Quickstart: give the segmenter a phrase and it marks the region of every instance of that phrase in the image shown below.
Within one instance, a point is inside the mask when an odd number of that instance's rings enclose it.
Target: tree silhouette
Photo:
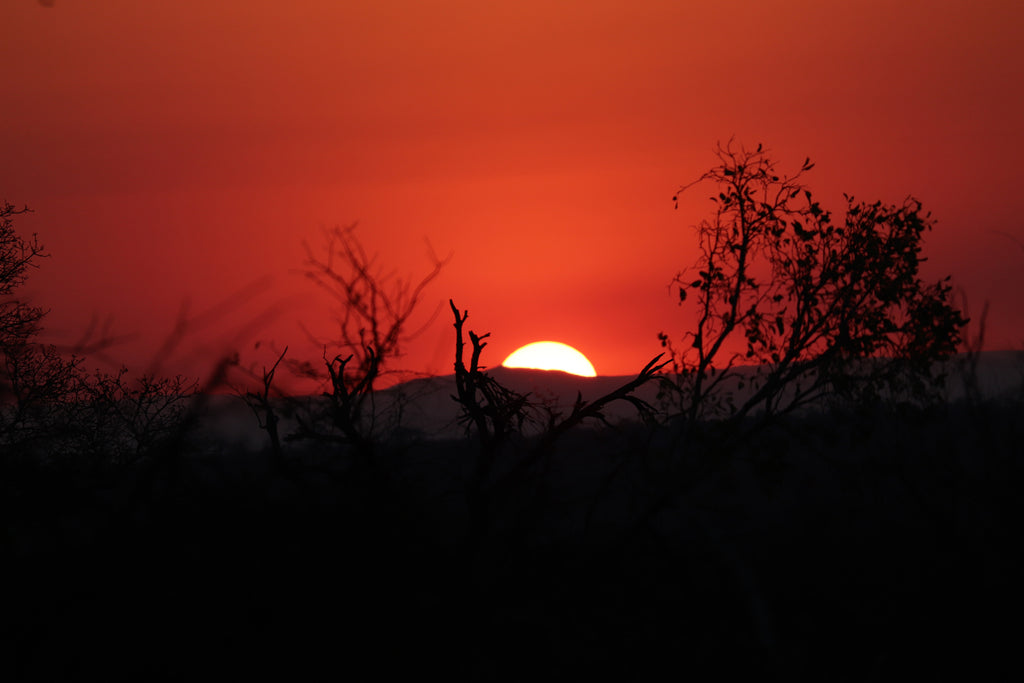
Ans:
[[[79,361],[62,359],[54,347],[40,344],[36,340],[46,310],[18,298],[18,291],[26,281],[30,269],[38,266],[38,261],[47,255],[35,235],[27,239],[15,230],[14,217],[29,212],[27,207],[19,208],[7,202],[0,205],[0,364],[0,443],[10,452],[26,451],[48,434],[45,416],[53,411],[55,405],[65,402],[75,389],[75,374]]]
[[[678,343],[663,331],[658,338],[672,353],[678,380],[675,386],[684,418],[690,423],[709,417],[776,416],[828,398],[855,400],[902,397],[919,400],[938,388],[942,377],[935,364],[955,352],[966,320],[953,304],[949,278],[927,284],[919,275],[923,236],[934,224],[917,200],[909,198],[899,205],[859,202],[847,194],[845,216],[837,222],[814,198],[801,179],[814,166],[808,158],[791,176],[780,171],[761,145],[752,151],[731,143],[716,149],[719,163],[679,193],[707,181],[715,185],[714,214],[696,226],[699,255],[695,264],[672,280],[681,305],[695,311],[696,324]],[[740,363],[755,366],[754,375],[735,372]],[[730,392],[745,390],[739,401]]]
[[[0,445],[4,453],[35,457],[44,462],[57,462],[77,468],[131,462],[152,454],[180,435],[188,400],[198,391],[196,385],[183,377],[161,378],[150,374],[130,381],[124,368],[113,374],[98,371],[88,374],[83,367],[83,357],[63,354],[56,346],[38,340],[46,311],[17,297],[30,272],[47,253],[35,235],[26,239],[15,230],[13,217],[30,211],[4,202],[0,207]],[[110,340],[100,339],[95,348],[101,348]]]
[[[5,201],[0,207],[0,351],[7,355],[16,348],[25,344],[39,331],[39,324],[45,314],[43,309],[29,305],[15,297],[17,290],[26,282],[28,269],[38,267],[38,260],[46,256],[43,246],[38,241],[35,235],[30,239],[26,239],[15,230],[13,217],[30,211],[27,207],[19,208]]]
[[[585,401],[579,391],[569,415],[562,415],[544,404],[531,401],[529,394],[521,394],[507,388],[485,372],[480,360],[490,333],[480,334],[467,330],[472,348],[468,364],[465,357],[464,327],[470,311],[461,311],[450,298],[449,303],[454,317],[455,339],[454,379],[457,393],[451,396],[461,408],[460,421],[467,426],[467,434],[475,430],[480,448],[471,462],[466,483],[466,495],[470,521],[466,542],[467,548],[475,548],[486,532],[494,500],[511,494],[522,495],[524,488],[535,486],[542,477],[536,470],[546,471],[557,441],[587,420],[596,420],[607,423],[603,410],[614,401],[626,401],[633,405],[644,419],[654,415],[653,408],[640,398],[632,395],[635,390],[655,378],[666,363],[660,363],[661,353],[646,364],[634,379],[593,401]],[[502,449],[517,435],[522,436],[526,423],[542,426],[540,432],[522,453],[502,453]],[[502,455],[512,456],[498,474],[498,458]]]
[[[336,334],[327,345],[353,357],[341,367],[335,362],[334,370],[341,372],[346,384],[358,384],[367,378],[376,379],[402,352],[404,344],[416,337],[420,330],[409,330],[409,321],[420,302],[424,290],[440,273],[448,259],[440,259],[431,252],[431,270],[416,282],[405,280],[381,268],[376,255],[369,255],[356,235],[356,225],[326,230],[325,254],[321,258],[306,244],[305,275],[335,301]]]
[[[468,331],[472,349],[469,365],[465,363],[463,329],[470,312],[460,312],[453,300],[448,300],[453,314],[456,333],[455,360],[454,365],[457,394],[452,397],[462,408],[461,422],[475,429],[486,465],[480,468],[483,479],[488,475],[495,450],[514,432],[522,430],[524,423],[528,421],[532,406],[528,396],[507,389],[486,373],[480,359],[490,333],[479,335],[472,330]]]
[[[350,446],[365,464],[369,464],[381,427],[378,420],[382,417],[374,403],[374,392],[382,375],[396,372],[393,364],[402,354],[403,346],[424,329],[410,329],[410,320],[420,303],[426,287],[437,277],[448,260],[438,258],[431,251],[431,268],[419,281],[406,280],[382,268],[376,255],[369,255],[356,235],[356,225],[327,229],[324,255],[319,255],[306,243],[305,276],[328,294],[334,302],[335,334],[327,340],[321,340],[306,329],[307,336],[323,345],[323,365],[319,366],[304,360],[285,361],[294,374],[319,381],[324,387],[320,401],[309,402],[297,408],[298,431],[288,437],[341,443]],[[248,394],[250,402],[254,399],[268,421],[274,416],[268,411],[273,373],[264,369],[262,394]],[[280,445],[269,431],[275,453],[280,455]],[[399,407],[388,416],[397,420],[401,411]]]

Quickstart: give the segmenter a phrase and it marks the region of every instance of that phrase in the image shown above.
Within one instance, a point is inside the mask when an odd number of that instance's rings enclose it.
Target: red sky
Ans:
[[[806,180],[827,207],[840,211],[842,193],[893,202],[914,194],[938,221],[925,246],[929,276],[953,275],[976,312],[989,300],[989,348],[1024,345],[1024,222],[1018,209],[1024,153],[1024,5],[1013,0],[892,2],[609,0],[436,1],[58,0],[51,9],[30,0],[7,0],[0,9],[0,198],[34,208],[17,226],[37,233],[53,255],[29,282],[35,300],[51,309],[47,334],[56,341],[73,342],[92,317],[111,318],[116,332],[136,334],[109,354],[142,369],[171,330],[181,305],[214,313],[192,328],[161,369],[199,372],[215,354],[234,347],[250,360],[257,339],[311,352],[297,323],[327,331],[330,314],[300,275],[304,241],[319,245],[322,227],[359,222],[362,242],[395,272],[414,277],[430,267],[424,239],[453,258],[427,292],[424,317],[450,297],[472,313],[468,327],[493,334],[484,360],[494,366],[518,346],[545,338],[569,343],[588,355],[600,374],[632,374],[659,351],[657,332],[683,333],[687,320],[666,287],[674,274],[693,261],[691,228],[711,207],[694,200],[673,211],[672,193],[711,165],[716,141],[762,142],[791,170],[808,155],[818,164]],[[450,373],[453,347],[450,314],[443,308],[438,319],[407,351],[404,368]],[[229,297],[256,283],[263,287],[240,304]]]

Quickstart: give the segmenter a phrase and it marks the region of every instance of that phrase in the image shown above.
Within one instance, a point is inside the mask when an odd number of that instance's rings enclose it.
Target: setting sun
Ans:
[[[580,376],[595,377],[596,372],[592,364],[582,353],[570,346],[562,343],[550,341],[542,341],[528,344],[516,350],[503,361],[502,366],[509,368],[525,368],[547,370],[556,370]]]

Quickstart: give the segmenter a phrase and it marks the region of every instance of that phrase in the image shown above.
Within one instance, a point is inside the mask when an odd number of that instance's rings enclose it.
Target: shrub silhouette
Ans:
[[[859,202],[847,195],[844,218],[837,221],[814,198],[801,179],[814,166],[808,158],[794,174],[785,175],[760,144],[753,152],[731,142],[716,149],[719,163],[679,193],[706,182],[714,185],[714,215],[695,226],[699,253],[695,264],[673,278],[680,305],[695,311],[696,325],[679,340],[660,332],[661,344],[671,351],[678,380],[673,386],[682,417],[691,425],[700,419],[726,417],[736,422],[754,413],[768,419],[828,399],[857,403],[881,398],[920,400],[934,397],[943,379],[935,364],[956,352],[966,320],[953,304],[949,278],[929,284],[920,278],[921,239],[934,223],[918,201],[910,197],[898,205]],[[740,364],[756,366],[753,376],[736,373]],[[740,400],[729,392],[747,389]]]
[[[128,370],[123,367],[114,373],[96,371],[89,375],[77,374],[75,398],[66,424],[75,426],[67,449],[80,457],[92,453],[95,459],[114,465],[132,463],[163,450],[184,447],[180,441],[187,419],[191,400],[198,396],[198,383],[182,376],[162,377],[146,374],[133,379],[128,376]]]

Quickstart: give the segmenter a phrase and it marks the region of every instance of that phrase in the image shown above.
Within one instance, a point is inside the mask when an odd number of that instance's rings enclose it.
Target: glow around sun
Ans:
[[[592,364],[582,353],[570,346],[559,342],[547,341],[541,341],[528,344],[516,350],[503,361],[502,366],[509,368],[525,368],[547,370],[556,370],[580,376],[595,377],[596,372]]]

